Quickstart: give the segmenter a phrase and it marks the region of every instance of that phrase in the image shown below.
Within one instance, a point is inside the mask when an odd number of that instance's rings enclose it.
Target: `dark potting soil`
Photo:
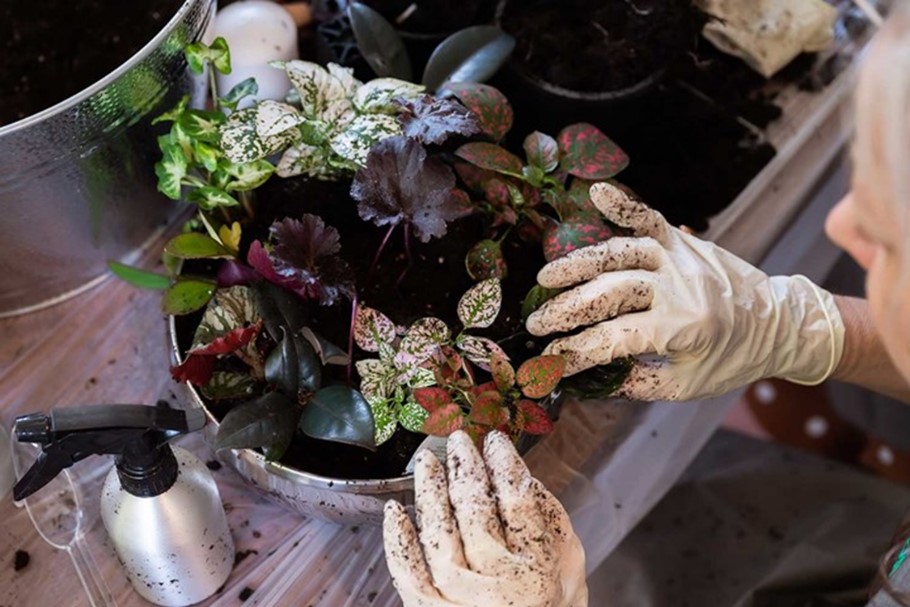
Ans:
[[[697,35],[704,18],[688,0],[575,0],[524,2],[507,1],[500,19],[501,27],[516,38],[516,45],[511,64],[527,74],[569,90],[593,92],[617,91],[631,87],[654,75],[682,56]]]
[[[19,120],[49,107],[83,90],[118,67],[154,37],[176,12],[184,0],[158,0],[136,3],[119,0],[49,0],[42,2],[12,0],[0,3],[0,40],[4,41],[0,65],[0,88],[3,92],[0,108],[0,126]]]
[[[459,327],[456,310],[459,297],[474,284],[465,271],[464,258],[471,246],[488,235],[477,218],[468,218],[451,223],[446,237],[422,243],[411,236],[412,267],[408,269],[403,227],[398,227],[383,252],[370,281],[366,281],[372,260],[387,230],[361,220],[357,214],[356,202],[349,197],[350,181],[323,182],[297,178],[285,180],[274,178],[257,190],[256,217],[244,230],[242,250],[246,250],[253,239],[265,239],[272,221],[286,217],[299,218],[305,213],[314,213],[341,232],[341,255],[352,267],[362,304],[380,310],[398,324],[406,326],[422,317],[437,316],[454,328]],[[374,452],[357,447],[323,441],[298,434],[281,462],[295,468],[325,476],[356,479],[396,477],[400,475],[424,436],[399,428],[393,437]],[[544,344],[535,342],[523,329],[521,305],[526,293],[536,282],[536,272],[545,263],[538,243],[526,243],[513,235],[503,245],[510,272],[503,284],[503,310],[492,328],[475,333],[497,340],[515,360],[524,360],[540,352]],[[350,305],[327,307],[301,302],[309,312],[311,328],[342,348],[347,348],[351,316]],[[201,314],[177,318],[180,345],[185,352]],[[216,416],[222,418],[238,401],[222,401],[208,405]],[[344,368],[329,367],[330,380],[345,381]],[[187,272],[206,272],[205,264],[185,268]],[[355,349],[355,360],[375,356]]]

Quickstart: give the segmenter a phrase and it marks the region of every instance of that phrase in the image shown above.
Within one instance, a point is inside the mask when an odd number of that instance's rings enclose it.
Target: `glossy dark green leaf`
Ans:
[[[581,400],[598,399],[606,399],[613,395],[625,381],[635,363],[635,359],[631,357],[615,360],[607,365],[595,367],[563,379],[560,385],[567,393]]]
[[[319,390],[322,384],[322,366],[314,348],[301,334],[294,334],[293,339],[297,355],[299,391],[314,392]]]
[[[164,247],[164,253],[182,259],[225,259],[235,257],[227,249],[208,235],[192,232],[178,235],[171,239]]]
[[[273,459],[278,456],[275,447],[287,447],[297,426],[300,409],[294,401],[276,392],[271,392],[257,399],[238,406],[229,411],[220,424],[215,439],[215,449],[266,448],[272,451],[267,455]]]
[[[147,271],[114,261],[108,261],[108,267],[117,277],[134,286],[141,288],[159,290],[164,290],[170,287],[171,283],[170,278],[166,275]]]
[[[347,365],[350,360],[346,352],[323,337],[313,331],[308,327],[302,327],[300,333],[312,346],[323,365]]]
[[[275,387],[277,391],[288,397],[296,400],[299,389],[299,373],[297,353],[293,337],[282,329],[283,336],[276,347],[272,350],[266,359],[264,367],[265,377],[268,383]]]
[[[408,55],[401,37],[392,25],[377,11],[359,2],[352,2],[348,8],[348,15],[361,54],[376,74],[381,77],[392,77],[407,81],[412,80],[412,69]]]
[[[200,309],[206,305],[212,297],[216,288],[216,283],[211,280],[187,277],[181,278],[167,289],[163,297],[162,306],[164,313],[171,315],[183,315]]]
[[[363,395],[348,386],[336,385],[319,390],[305,407],[299,422],[299,429],[307,435],[315,438],[361,446],[370,449],[375,449],[373,415],[370,407]]]
[[[423,83],[430,91],[434,91],[447,82],[482,82],[493,76],[506,61],[513,51],[515,44],[514,38],[493,25],[478,25],[461,30],[446,38],[433,52],[427,64],[423,77]]]
[[[305,324],[308,318],[305,307],[299,298],[290,292],[271,283],[261,282],[253,286],[255,301],[264,321],[267,331],[274,341],[280,342],[283,335],[282,326],[291,334],[297,333]]]
[[[536,285],[530,289],[522,304],[522,320],[524,321],[547,301],[559,294],[563,290],[559,289],[551,289],[543,287],[539,285]]]

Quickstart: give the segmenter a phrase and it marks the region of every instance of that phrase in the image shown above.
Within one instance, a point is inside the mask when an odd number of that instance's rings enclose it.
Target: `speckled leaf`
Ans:
[[[235,286],[234,287],[218,289],[209,304],[194,334],[191,350],[204,346],[225,335],[230,331],[256,323],[259,319],[258,308],[253,298],[252,291],[246,286]]]
[[[391,395],[394,385],[394,380],[398,372],[391,366],[378,359],[366,359],[355,362],[357,372],[361,380],[360,384],[361,392],[369,399],[386,399]]]
[[[447,436],[459,429],[464,425],[464,415],[460,407],[456,404],[452,403],[441,408],[430,414],[424,423],[422,430],[425,434],[437,436]]]
[[[547,396],[555,389],[562,378],[565,367],[565,360],[562,356],[552,355],[541,355],[525,361],[519,368],[516,375],[517,382],[526,398],[538,399]]]
[[[590,187],[596,182],[590,180],[575,178],[570,185],[567,192],[567,196],[577,210],[587,213],[598,213],[597,209],[593,204],[590,197]]]
[[[490,371],[496,386],[499,391],[504,393],[509,390],[514,386],[516,379],[516,375],[514,370],[507,357],[497,354],[493,354],[490,359]]]
[[[322,66],[312,62],[295,60],[285,63],[285,70],[290,81],[300,96],[301,110],[306,117],[321,119],[332,103],[348,99],[346,84],[331,74]]]
[[[407,382],[409,387],[413,389],[428,387],[435,385],[436,381],[434,372],[430,369],[421,367],[416,369]]]
[[[380,76],[392,76],[408,80],[412,79],[412,71],[408,54],[401,37],[390,23],[379,12],[360,2],[349,2],[347,13],[357,44],[358,49],[374,72]]]
[[[444,89],[458,98],[464,105],[478,116],[483,131],[495,141],[500,141],[511,128],[514,116],[513,111],[506,97],[497,89],[486,84],[470,83],[447,83]]]
[[[354,106],[360,113],[378,113],[395,114],[396,106],[392,101],[397,98],[412,99],[423,93],[425,87],[409,82],[392,78],[377,78],[366,83],[358,89],[353,100]]]
[[[331,138],[329,143],[333,151],[341,157],[359,166],[365,166],[370,148],[381,140],[401,133],[401,128],[395,117],[383,114],[368,114],[358,116],[336,135]]]
[[[331,62],[326,65],[329,74],[336,78],[344,91],[346,97],[350,99],[355,95],[357,90],[363,84],[354,77],[354,72],[353,68],[342,66]]]
[[[402,427],[409,431],[417,433],[422,433],[424,424],[429,416],[428,412],[416,402],[409,401],[400,406],[398,413],[398,420]]]
[[[394,434],[398,425],[398,418],[396,414],[394,402],[387,398],[375,397],[371,397],[363,394],[371,408],[374,422],[374,442],[377,447],[389,440]]]
[[[412,393],[415,401],[424,409],[429,413],[433,413],[454,402],[451,396],[445,389],[438,387],[427,387],[425,388],[415,389]]]
[[[249,345],[255,338],[261,329],[261,323],[248,326],[243,326],[235,328],[205,344],[200,345],[188,351],[188,354],[197,355],[224,355],[233,353]]]
[[[231,110],[235,110],[240,102],[246,97],[257,94],[259,89],[255,78],[250,77],[233,86],[224,96],[220,98],[221,105]]]
[[[565,128],[558,134],[558,139],[561,156],[560,163],[561,168],[573,176],[591,180],[601,180],[611,178],[628,166],[629,158],[620,148],[595,126],[587,123],[576,123]]]
[[[278,393],[272,392],[254,400],[235,407],[229,411],[219,425],[214,446],[216,450],[224,449],[256,448],[285,444],[293,434],[297,425],[299,410],[294,401]]]
[[[205,306],[213,296],[217,285],[213,280],[185,277],[181,277],[165,291],[162,303],[162,307],[165,314],[176,315],[188,314]]]
[[[544,233],[543,245],[545,260],[552,261],[562,257],[575,250],[602,242],[612,237],[614,232],[599,218],[584,215],[579,217],[574,217],[562,222],[555,222],[548,225]]]
[[[310,437],[364,447],[370,449],[375,449],[375,437],[373,413],[369,404],[361,393],[345,385],[333,385],[317,391],[304,408],[298,426],[303,433]]]
[[[535,131],[525,138],[523,146],[528,162],[531,166],[539,169],[546,173],[553,171],[559,165],[559,147],[557,141],[550,136],[540,132]]]
[[[294,107],[288,104],[272,100],[263,100],[255,106],[255,116],[256,132],[260,139],[264,140],[281,134],[300,125],[306,118]]]
[[[509,272],[499,242],[490,239],[486,239],[475,244],[466,255],[465,262],[467,272],[470,277],[477,281],[493,278],[504,279]]]
[[[229,192],[249,191],[258,187],[268,180],[275,171],[276,167],[266,160],[263,159],[243,164],[230,163],[224,170],[235,179],[228,183],[225,189]]]
[[[221,244],[207,235],[193,232],[178,234],[165,244],[163,252],[181,259],[231,259],[234,255]]]
[[[534,285],[529,291],[522,303],[522,319],[526,320],[529,316],[546,302],[554,297],[562,291],[561,289],[551,289],[543,287],[539,285]]]
[[[553,430],[553,422],[545,410],[538,404],[529,400],[522,400],[517,403],[515,424],[518,429],[528,434],[535,435],[547,434]]]
[[[498,315],[502,302],[502,291],[500,281],[496,279],[489,279],[481,282],[470,289],[461,297],[457,309],[458,317],[466,328],[485,328],[490,326]]]
[[[520,159],[499,145],[485,142],[472,142],[461,146],[454,152],[457,156],[481,168],[512,175],[521,175],[522,163]]]
[[[207,398],[212,400],[235,399],[247,398],[253,395],[256,387],[256,381],[250,374],[218,371],[213,373],[211,378],[207,384],[201,388],[203,395]]]
[[[407,331],[398,350],[413,356],[418,365],[431,357],[439,346],[448,342],[451,336],[448,326],[439,318],[427,317],[415,321]]]
[[[369,352],[379,352],[381,343],[391,343],[396,337],[395,325],[389,318],[377,310],[364,306],[358,306],[352,331],[355,342],[362,349]]]
[[[509,422],[509,412],[503,405],[503,397],[498,391],[487,391],[478,395],[468,415],[468,421],[473,423],[495,427],[498,427]]]
[[[267,137],[261,137],[257,131],[257,108],[253,107],[233,112],[219,129],[220,145],[228,159],[232,162],[238,164],[245,164],[262,159],[296,142],[301,136],[299,129],[291,128]]]
[[[460,349],[467,359],[485,371],[490,371],[490,361],[494,354],[507,359],[506,354],[498,344],[489,338],[467,335],[463,335],[456,345]]]
[[[334,176],[336,172],[329,164],[329,158],[326,150],[322,148],[305,144],[300,144],[287,149],[282,156],[275,171],[280,177],[285,178],[301,175],[317,178],[326,178]]]

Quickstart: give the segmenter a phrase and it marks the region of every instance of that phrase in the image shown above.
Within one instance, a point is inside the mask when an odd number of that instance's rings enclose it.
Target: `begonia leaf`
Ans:
[[[397,99],[396,104],[400,109],[398,120],[401,125],[403,134],[424,144],[442,144],[450,137],[456,135],[468,137],[482,132],[476,116],[454,98],[435,98],[425,95],[413,100]]]
[[[588,180],[602,180],[612,178],[629,165],[629,158],[622,149],[596,127],[587,123],[577,123],[564,128],[557,137],[561,154],[560,167],[571,175]]]
[[[541,355],[525,361],[519,368],[516,374],[516,380],[522,392],[527,398],[536,399],[542,398],[554,391],[562,378],[566,363],[565,359],[561,356],[555,355]]]
[[[371,149],[365,166],[357,171],[351,190],[351,196],[358,201],[358,212],[361,218],[381,226],[406,222],[421,242],[427,242],[432,238],[445,236],[447,223],[463,215],[463,209],[457,197],[453,196],[455,177],[451,169],[438,156],[428,156],[426,150],[417,142],[402,136],[383,139]]]

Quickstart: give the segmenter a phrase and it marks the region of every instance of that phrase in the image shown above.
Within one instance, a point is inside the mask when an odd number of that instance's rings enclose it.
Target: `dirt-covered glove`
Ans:
[[[713,18],[704,27],[702,35],[722,51],[741,58],[765,77],[770,77],[793,60],[799,53],[820,51],[829,46],[834,39],[834,25],[838,14],[837,9],[822,0],[697,0],[697,5]]]
[[[824,381],[836,368],[843,353],[844,326],[833,296],[802,276],[769,276],[720,247],[670,226],[663,217],[629,193],[606,182],[591,187],[591,200],[609,221],[632,230],[634,237],[616,237],[597,245],[580,249],[546,265],[538,274],[540,284],[551,289],[581,285],[553,297],[527,319],[527,330],[538,336],[590,327],[575,335],[558,339],[547,346],[546,353],[563,355],[567,361],[567,376],[630,355],[639,359],[618,395],[640,400],[687,400],[718,395],[762,378],[776,377],[811,386]]]
[[[458,431],[448,439],[446,468],[429,449],[418,455],[415,469],[417,532],[402,505],[394,501],[386,503],[383,533],[388,568],[405,607],[588,607],[583,549],[561,504],[531,475],[509,439],[498,431],[487,435],[482,457],[466,433]]]

